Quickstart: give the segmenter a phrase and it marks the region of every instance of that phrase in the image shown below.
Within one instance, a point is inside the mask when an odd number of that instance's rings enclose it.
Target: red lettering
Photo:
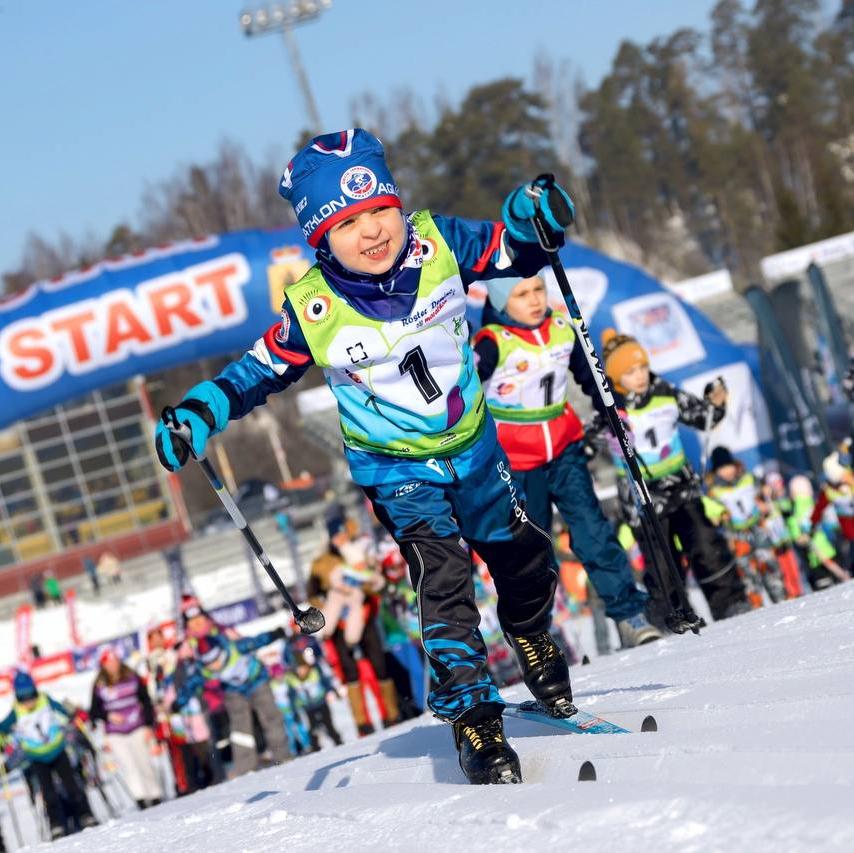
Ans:
[[[105,353],[109,355],[116,353],[124,342],[134,340],[144,344],[151,342],[152,336],[135,314],[132,307],[125,302],[115,302],[108,305]]]
[[[211,285],[215,297],[222,316],[227,318],[235,313],[235,309],[229,288],[228,279],[237,274],[236,266],[232,264],[203,274],[196,277],[196,285]]]
[[[34,379],[48,373],[54,365],[55,357],[51,349],[46,346],[39,346],[38,343],[44,341],[45,337],[41,330],[33,328],[24,330],[12,335],[8,342],[9,351],[13,358],[17,359],[35,361],[37,366],[29,367],[23,364],[17,364],[12,369],[15,375],[24,380]],[[29,338],[30,343],[26,343]]]
[[[151,307],[155,317],[159,334],[163,336],[172,336],[174,332],[172,318],[178,318],[188,327],[196,327],[203,324],[203,319],[196,314],[191,308],[192,292],[186,283],[179,282],[149,292],[149,298]]]
[[[88,311],[78,314],[73,314],[67,317],[53,320],[51,324],[53,330],[57,332],[67,332],[72,346],[74,356],[78,364],[83,364],[91,360],[91,353],[84,332],[84,325],[96,319],[93,311]]]

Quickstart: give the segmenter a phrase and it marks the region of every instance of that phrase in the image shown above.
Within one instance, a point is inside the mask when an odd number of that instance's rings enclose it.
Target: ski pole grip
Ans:
[[[164,424],[171,433],[183,441],[187,446],[191,454],[195,457],[192,447],[192,434],[189,426],[181,423],[178,419],[174,407],[168,406],[162,410],[161,419]]]
[[[193,434],[187,424],[183,424],[178,420],[178,416],[172,406],[166,406],[160,414],[160,418],[172,435],[176,436],[187,445],[187,449],[192,457],[201,461],[202,457],[197,456],[193,451]]]
[[[574,222],[573,212],[567,203],[563,192],[556,192],[549,196],[549,208],[558,225],[565,229],[569,228]],[[542,173],[534,180],[534,185],[538,185],[547,190],[555,189],[556,185],[555,176],[551,173]]]
[[[544,251],[551,254],[555,254],[559,248],[553,240],[552,231],[541,208],[541,200],[544,192],[555,187],[554,175],[549,173],[542,173],[524,191],[533,204],[535,211],[530,220],[534,228],[539,244]],[[549,211],[559,226],[564,229],[570,226],[573,221],[572,212],[561,192],[555,192],[549,196]]]

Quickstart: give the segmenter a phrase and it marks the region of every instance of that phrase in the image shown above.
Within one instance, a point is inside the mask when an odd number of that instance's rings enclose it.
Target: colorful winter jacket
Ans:
[[[834,510],[843,536],[849,541],[854,541],[854,488],[845,484],[840,485],[824,484],[821,489],[811,517],[811,523],[814,530],[818,526],[826,510],[830,507]]]
[[[701,498],[700,481],[688,462],[678,430],[680,424],[700,430],[716,426],[725,417],[726,411],[679,388],[651,372],[649,389],[643,394],[614,394],[616,406],[629,430],[643,476],[647,482],[654,506],[659,514],[670,512],[686,501]],[[607,446],[611,451],[618,474],[618,492],[623,510],[629,523],[633,523],[637,511],[626,478],[622,455],[612,449],[613,441],[609,441],[610,428],[602,414],[596,413],[587,430],[588,436],[597,447]]]
[[[500,312],[488,303],[484,311],[483,325],[473,338],[479,377],[484,386],[488,408],[496,422],[499,442],[509,457],[513,470],[527,471],[545,464],[561,454],[568,445],[583,438],[583,425],[568,401],[569,371],[583,391],[597,406],[601,406],[594,381],[580,343],[567,317],[549,309],[543,322],[538,327],[528,327],[516,322],[505,312]]]
[[[317,666],[312,666],[305,678],[300,677],[296,671],[285,672],[284,679],[290,691],[291,700],[294,707],[300,709],[312,709],[325,703],[327,694],[335,689],[333,683],[323,671]]]
[[[134,674],[112,685],[97,679],[93,689],[90,716],[93,721],[100,720],[105,721],[105,730],[107,734],[128,734],[144,726],[153,728],[155,724],[155,716],[153,706],[147,689],[141,678]]]
[[[707,515],[715,521],[714,515],[718,516],[726,526],[736,532],[744,532],[756,528],[762,520],[762,515],[760,510],[758,486],[752,474],[742,471],[735,481],[729,482],[715,476],[707,492],[713,506],[717,505],[717,512],[707,510]]]
[[[45,694],[39,693],[33,708],[28,709],[16,701],[8,715],[0,723],[0,735],[12,735],[29,761],[51,764],[66,747],[66,726],[72,718],[64,706]]]
[[[265,666],[252,652],[281,638],[281,633],[277,631],[267,631],[253,637],[230,638],[221,633],[208,636],[210,641],[219,645],[225,656],[223,667],[216,669],[205,665],[198,659],[178,693],[173,704],[175,710],[182,708],[203,688],[208,681],[219,681],[225,691],[236,692],[248,697],[269,680],[269,675]],[[191,638],[190,645],[197,646],[197,641]]]
[[[418,270],[417,287],[409,294],[387,294],[378,283],[330,278],[317,263],[302,279],[286,289],[281,322],[271,327],[248,354],[230,365],[214,380],[230,401],[230,419],[242,417],[272,394],[291,386],[313,364],[320,366],[337,401],[346,455],[354,480],[362,487],[417,479],[446,484],[480,466],[494,448],[495,430],[487,412],[468,337],[465,294],[475,280],[535,274],[543,265],[544,255],[536,244],[514,244],[500,223],[485,222],[470,224],[420,211],[409,216],[413,238],[404,264]]]

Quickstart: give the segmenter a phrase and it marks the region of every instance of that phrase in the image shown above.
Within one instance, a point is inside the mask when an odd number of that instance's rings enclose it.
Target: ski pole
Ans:
[[[174,408],[166,407],[163,411],[161,417],[168,430],[185,442],[190,453],[196,460],[233,521],[244,537],[281,595],[303,633],[314,634],[325,626],[325,618],[318,608],[311,606],[304,610],[299,608],[231,495],[222,483],[210,461],[204,456],[197,456],[192,449],[190,429],[178,421]]]
[[[12,800],[14,795],[9,784],[8,775],[5,764],[5,760],[0,757],[0,780],[2,780],[3,796],[7,803],[11,818],[17,842],[18,848],[24,847],[24,842],[17,814]]]
[[[710,405],[706,413],[703,434],[703,439],[700,468],[700,479],[704,480],[709,457],[710,432],[714,415],[714,410]],[[704,397],[708,400],[709,395],[719,388],[726,390],[726,386],[723,377],[719,376],[714,380],[706,385],[704,389]]]
[[[98,768],[98,759],[100,759],[107,771],[111,772],[112,776],[118,781],[119,786],[135,806],[138,808],[137,802],[121,773],[115,761],[107,761],[104,757],[104,752],[100,750],[80,719],[75,717],[74,723],[81,733],[91,749],[96,759],[96,773]],[[102,795],[106,802],[106,797],[102,791]],[[108,810],[110,807],[109,801],[107,802]]]
[[[710,433],[713,411],[710,407],[706,414],[703,431],[702,448],[700,466],[700,478],[702,482],[705,478],[709,455]]]
[[[657,561],[653,561],[653,570],[657,575],[662,589],[667,590],[671,608],[667,618],[668,627],[676,633],[683,633],[689,629],[698,634],[702,623],[690,604],[685,587],[672,556],[636,456],[616,407],[611,388],[558,254],[558,246],[552,243],[550,231],[540,206],[543,187],[554,187],[554,175],[542,174],[525,191],[534,204],[535,212],[531,219],[541,247],[545,251],[567,306],[573,326],[581,341],[585,356],[593,377],[611,429],[618,441],[627,470],[634,497],[639,509],[643,527],[649,530],[652,542],[664,563],[666,571],[661,571]],[[568,227],[572,219],[569,209],[560,202],[553,211],[558,221]]]

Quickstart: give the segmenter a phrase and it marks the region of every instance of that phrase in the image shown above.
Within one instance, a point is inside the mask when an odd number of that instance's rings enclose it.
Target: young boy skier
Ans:
[[[727,531],[736,560],[747,589],[748,599],[754,607],[762,607],[762,587],[766,590],[771,601],[776,603],[785,599],[785,589],[780,569],[773,552],[773,543],[765,529],[760,488],[753,475],[735,458],[727,447],[719,446],[713,449],[710,460],[711,474],[707,491],[709,501],[706,505],[707,515]]]
[[[578,557],[605,606],[606,614],[615,621],[624,647],[632,647],[660,639],[662,633],[647,621],[644,611],[647,595],[636,586],[626,555],[596,497],[583,446],[583,426],[567,399],[570,371],[579,386],[597,406],[602,406],[580,342],[567,318],[549,309],[545,281],[539,276],[520,279],[503,279],[492,284],[483,314],[483,325],[474,338],[477,366],[490,412],[496,421],[499,440],[526,495],[526,512],[544,530],[551,530],[553,502],[569,528],[572,549]]]
[[[523,186],[510,193],[503,206],[503,222],[466,223],[423,210],[404,216],[396,184],[385,162],[381,142],[362,129],[317,136],[287,165],[279,192],[292,203],[306,239],[316,251],[317,263],[285,293],[281,322],[272,326],[246,355],[215,378],[193,387],[176,409],[178,420],[190,428],[193,451],[202,454],[207,438],[298,380],[313,363],[322,368],[337,400],[347,460],[354,481],[364,489],[378,517],[402,549],[417,593],[423,642],[434,675],[428,706],[437,716],[452,723],[462,769],[471,783],[521,782],[518,758],[503,735],[503,702],[489,676],[472,585],[470,556],[460,543],[461,536],[487,561],[500,595],[499,616],[533,695],[555,715],[573,714],[568,666],[548,633],[556,577],[549,536],[527,517],[521,492],[497,439],[474,365],[465,316],[467,286],[475,280],[534,274],[545,262],[530,220],[535,209]],[[558,241],[574,209],[564,190],[543,188],[541,207]],[[188,460],[187,446],[161,422],[155,436],[160,460],[175,471]]]
[[[238,776],[256,768],[257,756],[253,731],[253,710],[276,764],[290,760],[283,723],[269,684],[269,673],[266,667],[252,652],[286,637],[284,629],[278,628],[252,637],[231,638],[222,633],[214,633],[200,637],[190,637],[187,642],[194,652],[196,666],[179,690],[170,710],[174,713],[180,712],[209,682],[218,680],[222,686],[231,727],[230,738],[234,758],[233,773]]]
[[[683,552],[707,600],[713,617],[717,620],[749,610],[745,592],[726,542],[704,513],[699,479],[687,461],[678,432],[679,423],[698,429],[708,428],[709,415],[713,427],[725,417],[726,390],[714,387],[704,401],[678,388],[650,371],[648,354],[635,338],[610,329],[603,332],[602,351],[606,374],[614,387],[616,404],[631,434],[637,456],[676,565],[682,570]],[[649,565],[652,557],[642,536],[634,505],[624,476],[617,479],[622,507],[635,531]],[[608,428],[598,413],[589,432],[607,440]],[[653,577],[648,570],[644,579],[654,599],[662,597]],[[615,455],[618,472],[622,472],[622,456]],[[677,549],[677,537],[682,550]]]
[[[14,701],[11,711],[0,723],[0,738],[12,737],[19,743],[24,756],[30,763],[32,773],[41,790],[50,827],[51,839],[56,839],[66,834],[66,817],[74,817],[81,829],[96,825],[82,782],[73,767],[66,752],[67,730],[72,716],[65,707],[46,694],[40,692],[29,674],[18,670],[13,679]],[[62,791],[67,795],[64,809]],[[72,812],[66,816],[65,809]]]

